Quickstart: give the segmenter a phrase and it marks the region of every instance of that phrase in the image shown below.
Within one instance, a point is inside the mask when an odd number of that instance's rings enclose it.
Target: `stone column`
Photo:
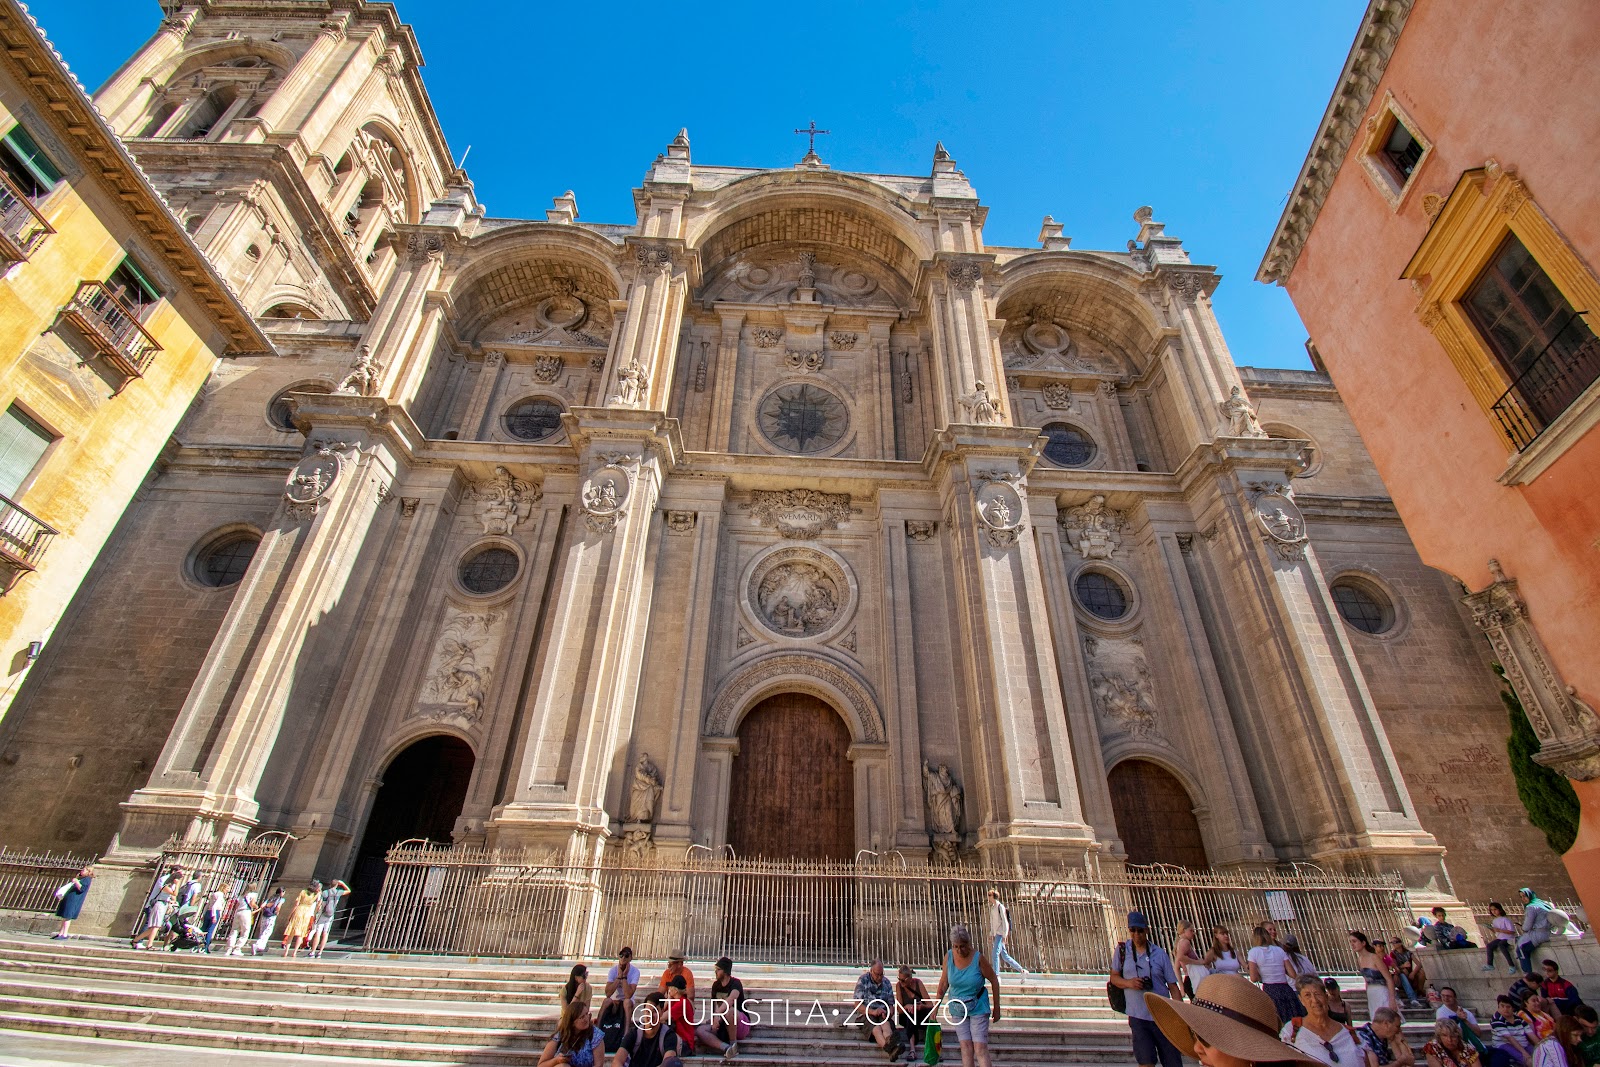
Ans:
[[[503,352],[490,350],[486,352],[479,368],[477,380],[474,384],[466,411],[460,423],[460,437],[464,440],[481,440],[487,437],[485,417],[495,393],[497,384],[504,367],[505,357]]]
[[[329,17],[322,22],[316,37],[287,74],[273,96],[258,112],[258,117],[270,132],[289,122],[297,109],[303,110],[316,102],[302,99],[309,89],[323,78],[325,65],[344,38],[345,27],[350,16],[346,13]]]
[[[994,426],[953,426],[941,431],[933,447],[933,468],[950,536],[957,638],[968,653],[960,712],[976,724],[975,767],[981,792],[979,847],[1001,863],[1017,861],[1083,865],[1098,848],[1095,832],[1084,821],[1057,669],[1047,632],[1039,633],[1037,623],[1048,615],[1036,540],[1027,511],[1025,474],[1034,461],[1035,435],[1031,429]]]
[[[732,421],[736,395],[740,340],[745,315],[744,311],[721,311],[721,330],[716,360],[715,384],[710,397],[711,426],[707,446],[708,450],[717,451],[732,449]]]
[[[934,405],[936,425],[989,421],[973,414],[963,402],[969,400],[980,381],[1000,412],[994,421],[1005,424],[1010,422],[1009,403],[1005,401],[1004,373],[990,324],[990,311],[982,278],[993,262],[993,255],[940,253],[934,262],[932,284],[935,391],[938,396]]]
[[[898,494],[880,492],[882,563],[882,605],[884,629],[881,639],[881,654],[890,666],[884,688],[883,704],[887,729],[894,742],[894,780],[899,789],[892,809],[893,845],[912,858],[926,858],[930,847],[921,769],[923,742],[918,712],[919,702],[914,645],[916,641],[909,541],[913,539],[920,546],[931,545],[938,534],[937,519],[905,519],[904,510],[920,509],[920,494],[906,494],[903,501],[894,499]]]

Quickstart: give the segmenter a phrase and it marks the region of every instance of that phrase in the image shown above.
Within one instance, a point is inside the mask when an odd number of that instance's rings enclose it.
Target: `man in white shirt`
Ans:
[[[1477,1036],[1485,1047],[1493,1043],[1493,1037],[1484,1035],[1473,1012],[1459,1003],[1456,991],[1451,987],[1445,986],[1439,989],[1441,1004],[1436,1013],[1436,1020],[1455,1019],[1463,1030],[1463,1038],[1469,1032]]]
[[[632,962],[633,955],[631,947],[625,946],[618,951],[618,963],[609,969],[605,989],[605,999],[598,1012],[595,1025],[609,1036],[614,1029],[619,1038],[633,1012],[635,993],[641,977],[639,969]],[[615,1051],[615,1047],[608,1044],[608,1051]]]

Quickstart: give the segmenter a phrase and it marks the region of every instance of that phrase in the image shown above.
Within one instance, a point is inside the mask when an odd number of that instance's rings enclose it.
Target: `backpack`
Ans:
[[[1108,1003],[1112,1010],[1120,1014],[1127,1015],[1127,990],[1113,982],[1108,980],[1106,987],[1106,992]],[[1126,940],[1118,943],[1114,963],[1112,969],[1119,977],[1121,974],[1126,956]]]

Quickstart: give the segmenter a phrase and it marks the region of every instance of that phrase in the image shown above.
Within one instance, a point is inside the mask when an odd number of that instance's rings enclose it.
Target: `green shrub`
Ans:
[[[1528,814],[1531,823],[1544,834],[1550,847],[1559,854],[1565,853],[1575,841],[1580,815],[1580,806],[1569,781],[1561,774],[1534,761],[1533,757],[1540,749],[1540,743],[1517,696],[1509,685],[1500,695],[1508,710],[1510,722],[1507,750],[1519,797]],[[1491,665],[1504,683],[1506,674],[1499,663]]]

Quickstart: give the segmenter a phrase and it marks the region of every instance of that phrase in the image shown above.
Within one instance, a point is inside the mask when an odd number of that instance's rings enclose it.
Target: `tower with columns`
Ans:
[[[21,845],[103,848],[134,883],[169,835],[238,839],[270,828],[293,832],[285,874],[345,877],[373,895],[388,846],[413,836],[550,852],[572,862],[731,845],[737,853],[842,860],[893,851],[946,863],[1096,867],[1155,862],[1234,869],[1303,861],[1346,871],[1394,871],[1441,900],[1492,883],[1509,859],[1550,873],[1497,759],[1504,716],[1444,579],[1418,561],[1330,385],[1319,374],[1236,367],[1209,301],[1220,279],[1143,207],[1127,250],[1079,250],[1049,216],[1033,249],[986,244],[984,204],[943,144],[922,175],[841,173],[812,153],[794,167],[736,168],[695,163],[685,130],[648,167],[629,223],[588,222],[568,192],[538,221],[489,217],[450,157],[417,77],[417,44],[386,5],[334,0],[321,17],[243,0],[180,7],[102,92],[100,104],[259,315],[279,354],[230,360],[202,395],[87,586],[166,605],[160,632],[115,635],[164,687],[133,688],[122,659],[87,662],[118,622],[102,601],[76,605],[0,729],[0,816]],[[72,739],[103,773],[75,778],[72,823],[25,799],[45,787],[44,738],[65,704],[90,699],[126,725],[116,736]],[[211,565],[223,548],[250,561],[231,573]]]

